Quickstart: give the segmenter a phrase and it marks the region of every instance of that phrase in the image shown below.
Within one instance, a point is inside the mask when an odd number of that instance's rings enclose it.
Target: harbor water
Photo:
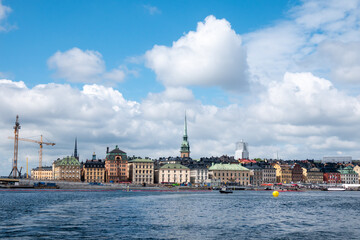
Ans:
[[[278,198],[274,198],[271,191],[236,191],[232,194],[221,194],[217,191],[209,192],[194,192],[92,191],[32,190],[24,191],[5,191],[0,191],[0,239],[7,239],[185,239],[360,239],[360,229],[357,225],[360,221],[360,192],[322,192],[318,191],[300,192],[281,192]]]

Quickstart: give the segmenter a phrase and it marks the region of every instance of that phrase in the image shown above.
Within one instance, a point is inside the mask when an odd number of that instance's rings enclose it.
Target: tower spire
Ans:
[[[188,140],[187,130],[187,126],[186,111],[185,112],[184,129],[183,141],[182,142],[180,151],[181,155],[182,158],[186,157],[190,157],[190,146]]]
[[[79,158],[77,150],[77,138],[76,136],[75,141],[74,155],[75,158],[79,160]]]

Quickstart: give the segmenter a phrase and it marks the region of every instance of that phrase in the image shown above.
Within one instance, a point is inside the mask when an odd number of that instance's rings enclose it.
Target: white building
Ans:
[[[330,163],[328,162],[335,163],[347,163],[352,162],[352,157],[350,156],[337,156],[335,157],[323,157],[322,162],[323,163]]]
[[[203,184],[207,181],[208,177],[208,169],[205,167],[194,167],[190,169],[190,182],[194,184]]]
[[[242,140],[241,141],[236,143],[235,159],[235,160],[242,159],[249,159],[249,157],[248,144]]]

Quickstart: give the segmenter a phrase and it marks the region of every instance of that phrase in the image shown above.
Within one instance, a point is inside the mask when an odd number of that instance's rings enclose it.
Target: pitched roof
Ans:
[[[80,164],[79,160],[72,156],[70,157],[68,156],[62,159],[59,159],[54,162],[55,166],[59,166],[72,165],[76,165],[80,166]]]
[[[225,164],[219,163],[221,164],[215,164],[209,168],[209,171],[216,170],[223,170],[240,171],[249,171],[249,169],[244,167],[240,164]]]
[[[189,168],[180,164],[167,164],[163,165],[160,169],[189,169]]]
[[[129,163],[153,163],[154,161],[150,159],[135,158],[137,159],[130,160]]]

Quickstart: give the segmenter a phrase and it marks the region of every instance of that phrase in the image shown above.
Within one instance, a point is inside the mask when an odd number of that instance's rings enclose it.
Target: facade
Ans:
[[[57,159],[53,164],[53,168],[52,166],[53,172],[54,180],[75,181],[80,181],[80,164],[79,160],[72,156],[72,157],[66,156],[68,157],[66,157],[62,159]]]
[[[253,165],[246,165],[244,166],[252,172],[252,173],[250,177],[250,184],[256,186],[260,186],[263,182],[263,170],[259,165],[255,164]]]
[[[308,174],[307,176],[308,169],[307,169],[304,167],[302,167],[303,181],[306,183],[310,182],[308,180]]]
[[[341,176],[341,183],[346,184],[359,184],[359,177],[358,173],[355,172],[351,166],[348,166],[340,170],[337,170],[340,172]]]
[[[323,175],[323,181],[326,183],[334,184],[338,183],[341,183],[341,174],[338,172],[324,172]]]
[[[106,182],[114,183],[127,182],[129,181],[129,172],[127,156],[125,152],[119,149],[117,145],[116,145],[115,149],[109,152],[107,149],[107,153],[105,161],[105,174]]]
[[[291,176],[292,182],[296,183],[298,182],[302,182],[303,180],[303,170],[301,166],[299,164],[295,163],[295,164],[291,166]]]
[[[234,157],[236,160],[241,159],[249,159],[249,157],[248,144],[242,140],[241,141],[236,143],[235,157]]]
[[[358,174],[359,178],[359,183],[360,181],[360,166],[358,165],[357,165],[352,169]]]
[[[84,163],[83,167],[84,181],[89,182],[104,183],[105,181],[105,162],[99,159],[98,161],[96,158],[95,152],[92,157],[92,160],[88,160]]]
[[[261,166],[263,170],[262,171],[262,175],[263,183],[276,183],[276,169],[271,166],[271,164],[265,163],[267,164],[262,164]]]
[[[39,167],[37,167],[31,170],[31,178],[35,180],[53,180],[53,174],[52,167],[50,166],[45,166],[40,169],[42,170],[39,170]]]
[[[130,179],[132,183],[137,184],[153,184],[154,182],[154,163],[152,160],[148,159],[142,159],[139,158],[129,161],[129,170],[130,168],[129,175]]]
[[[171,184],[175,183],[179,184],[184,183],[189,183],[190,181],[190,169],[180,164],[164,164],[157,172],[157,178],[160,184]]]
[[[195,167],[190,167],[190,182],[194,184],[201,184],[205,183],[208,179],[208,168],[205,166],[193,166]]]
[[[221,164],[216,164],[212,165],[209,169],[209,176],[213,179],[219,180],[223,183],[237,183],[241,185],[250,185],[251,173],[251,171],[240,164],[225,164],[219,163]]]
[[[186,114],[185,114],[184,131],[183,140],[181,145],[180,154],[181,154],[181,158],[189,158],[190,156],[190,146],[188,140],[187,129],[187,125]]]
[[[306,182],[314,184],[319,184],[323,183],[324,179],[323,172],[319,171],[321,170],[317,168],[312,168],[307,171],[307,180]]]
[[[276,163],[275,162],[272,166],[276,169],[276,182],[279,183],[290,183],[292,180],[292,170],[289,165],[282,164]]]

